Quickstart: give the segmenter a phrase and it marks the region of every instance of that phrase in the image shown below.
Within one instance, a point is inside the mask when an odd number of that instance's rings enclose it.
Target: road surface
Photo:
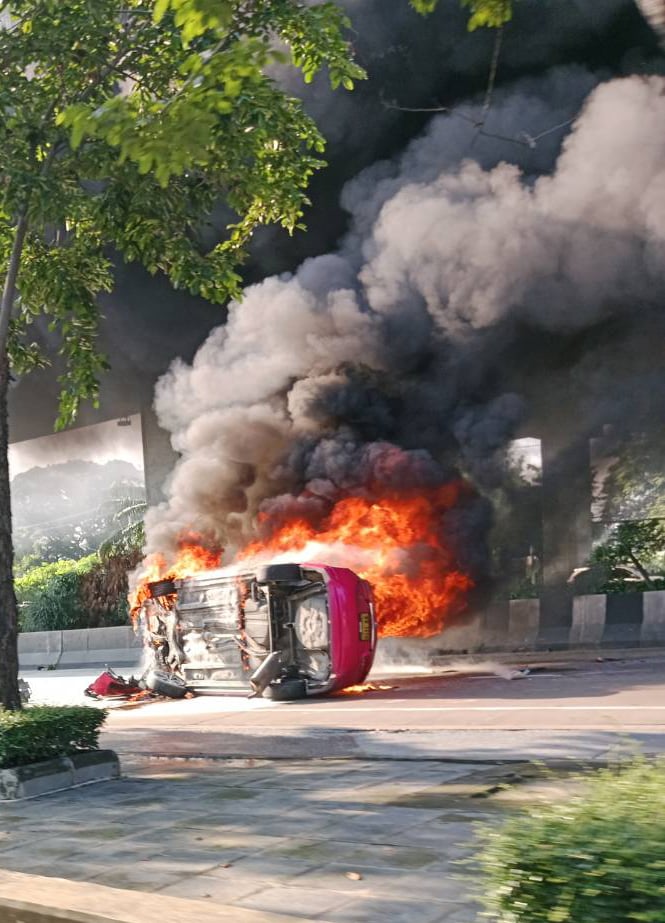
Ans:
[[[379,690],[285,704],[231,697],[201,697],[190,700],[153,703],[111,710],[104,738],[105,744],[126,753],[139,752],[172,755],[311,755],[346,756],[357,746],[367,755],[369,743],[383,742],[380,752],[400,753],[399,746],[410,744],[404,754],[436,755],[488,751],[506,753],[513,750],[538,755],[546,742],[548,759],[553,747],[564,755],[602,754],[618,741],[647,743],[652,750],[665,750],[665,656],[625,661],[607,660],[543,665],[523,676],[502,664],[467,669],[494,670],[496,674],[422,671],[417,675],[399,674],[371,678]],[[26,675],[37,700],[56,702],[83,702],[82,690],[94,675],[87,671],[67,671]]]

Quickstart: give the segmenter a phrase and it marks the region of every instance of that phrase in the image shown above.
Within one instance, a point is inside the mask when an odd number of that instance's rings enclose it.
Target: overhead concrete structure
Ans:
[[[179,456],[172,447],[168,433],[160,427],[152,405],[148,404],[141,407],[141,419],[143,446],[146,499],[149,506],[154,506],[165,500],[165,486]]]
[[[661,42],[665,42],[665,0],[636,0],[638,6],[645,18],[660,37]]]

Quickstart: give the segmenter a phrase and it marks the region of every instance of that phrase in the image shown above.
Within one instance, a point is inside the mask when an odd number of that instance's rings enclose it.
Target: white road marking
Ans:
[[[401,706],[390,703],[389,712],[429,712],[452,711],[502,712],[521,711],[655,711],[665,711],[665,705],[607,705],[603,704],[583,705],[517,705],[495,706],[455,705],[449,706]],[[364,712],[376,713],[376,707],[360,705],[353,705],[352,709],[336,707],[325,707],[325,714],[335,713]],[[300,706],[288,706],[289,710],[312,713],[308,708]]]

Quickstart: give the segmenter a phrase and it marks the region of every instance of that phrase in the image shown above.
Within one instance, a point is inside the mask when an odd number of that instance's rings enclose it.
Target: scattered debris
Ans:
[[[493,785],[485,790],[471,794],[470,797],[475,799],[486,798],[490,797],[492,795],[502,791],[503,787],[502,785]]]
[[[21,704],[25,705],[29,703],[32,693],[31,689],[27,681],[21,678],[20,677],[18,681],[19,687],[19,692],[20,696]]]
[[[523,668],[511,671],[507,678],[511,680],[519,679],[528,677],[531,673],[530,668]]]
[[[132,709],[153,702],[168,700],[177,697],[194,699],[195,693],[186,690],[185,683],[179,680],[177,690],[171,687],[176,684],[154,682],[155,678],[159,678],[154,670],[139,679],[133,676],[128,680],[108,667],[99,677],[84,690],[86,696],[103,702],[109,707],[116,709]],[[170,674],[167,679],[173,680]]]
[[[85,696],[96,699],[128,699],[143,692],[143,688],[133,676],[128,680],[107,668],[98,678],[85,689]]]

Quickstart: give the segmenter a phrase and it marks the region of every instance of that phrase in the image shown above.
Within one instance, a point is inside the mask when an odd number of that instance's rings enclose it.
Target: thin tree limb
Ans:
[[[19,214],[15,229],[14,239],[3,287],[2,300],[0,304],[0,355],[5,354],[7,342],[9,327],[17,290],[17,283],[25,239],[28,228],[28,200],[26,200]]]

